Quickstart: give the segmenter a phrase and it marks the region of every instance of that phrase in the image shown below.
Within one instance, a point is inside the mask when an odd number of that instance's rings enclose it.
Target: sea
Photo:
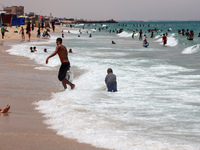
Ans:
[[[188,21],[158,22],[129,22],[107,23],[74,24],[73,29],[64,24],[60,27],[66,28],[64,32],[63,44],[69,49],[72,49],[73,53],[69,53],[69,58],[71,65],[71,70],[74,74],[77,70],[81,72],[73,81],[76,86],[74,90],[68,89],[64,91],[56,76],[55,79],[59,84],[54,86],[60,86],[60,91],[52,94],[48,100],[41,99],[34,103],[36,110],[43,114],[45,124],[59,135],[61,135],[66,138],[76,139],[78,142],[90,144],[97,147],[118,150],[200,150],[200,37],[198,37],[200,30],[200,21]],[[50,32],[51,38],[46,41],[38,41],[14,45],[7,51],[9,54],[27,57],[39,65],[33,69],[37,69],[45,71],[50,70],[57,72],[60,66],[59,56],[55,56],[49,59],[49,64],[45,64],[46,58],[55,50],[57,37],[61,37],[61,33],[54,33]],[[108,68],[112,68],[117,78],[117,92],[106,92],[105,79]],[[186,36],[178,33],[178,31],[183,29],[194,30],[194,40],[188,41]],[[143,47],[142,43],[139,39],[139,33],[140,28],[146,34],[149,45],[147,48]],[[166,46],[163,46],[162,37],[163,33],[168,33]],[[29,46],[36,46],[38,51],[34,53],[30,53]],[[156,29],[153,39],[151,35],[150,29]],[[120,29],[124,30],[120,33],[115,32]],[[46,48],[48,52],[44,54],[43,49]],[[132,39],[132,31],[136,32]],[[116,44],[110,44],[113,40]]]

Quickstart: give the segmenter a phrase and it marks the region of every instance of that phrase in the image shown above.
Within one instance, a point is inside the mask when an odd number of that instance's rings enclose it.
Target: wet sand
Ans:
[[[47,71],[35,70],[34,68],[39,66],[28,59],[24,57],[13,56],[4,51],[8,49],[10,44],[20,43],[20,39],[19,41],[12,42],[0,42],[0,97],[0,108],[4,107],[8,104],[12,106],[8,113],[0,113],[0,150],[28,150],[26,149],[33,150],[39,149],[44,150],[101,150],[88,144],[79,143],[75,140],[71,139],[67,139],[63,137],[56,134],[56,132],[50,129],[47,129],[47,125],[43,123],[44,118],[42,116],[35,108],[35,107],[32,103],[36,101],[50,99],[51,92],[57,92],[62,90],[62,86],[57,77],[57,71]]]

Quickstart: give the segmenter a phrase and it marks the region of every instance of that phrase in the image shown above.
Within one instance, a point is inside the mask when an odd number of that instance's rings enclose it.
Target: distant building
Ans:
[[[6,12],[7,11],[0,10],[0,14],[5,14]]]
[[[35,16],[35,13],[33,12],[29,12],[28,16],[31,17]]]
[[[18,6],[20,7],[16,6],[13,6],[9,7],[4,7],[4,11],[6,11],[6,13],[15,14],[19,15],[17,16],[24,15],[24,6]]]

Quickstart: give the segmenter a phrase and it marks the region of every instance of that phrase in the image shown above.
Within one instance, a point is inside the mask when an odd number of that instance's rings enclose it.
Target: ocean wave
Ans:
[[[129,33],[125,31],[121,32],[123,33],[116,34],[120,37],[132,37],[132,33]]]
[[[200,44],[196,44],[198,45],[194,45],[186,48],[182,51],[182,54],[192,54],[198,52],[199,48],[200,48]]]
[[[46,58],[50,55],[47,53],[45,53],[43,52],[44,48],[47,48],[48,52],[50,52],[50,53],[54,51],[54,47],[51,47],[50,45],[53,41],[49,41],[45,42],[32,42],[25,44],[19,44],[12,46],[13,47],[5,52],[7,52],[12,55],[21,56],[23,56],[30,59],[31,60],[35,61],[38,64],[43,65],[47,67],[56,67],[60,65],[58,57],[54,57],[48,62],[50,63],[46,64],[45,63]],[[32,46],[36,46],[36,49],[37,51],[33,53],[30,52],[30,47],[34,47]]]
[[[35,67],[34,69],[38,70],[42,70],[46,71],[46,70],[50,71],[55,70],[55,68],[49,67]]]
[[[84,26],[86,24],[77,24],[75,25],[76,27],[80,26]]]
[[[177,46],[178,44],[178,40],[179,39],[175,38],[175,34],[173,32],[171,35],[170,33],[168,37],[167,38],[167,42],[166,46],[173,47]],[[158,35],[154,38],[158,40],[155,41],[160,43],[161,46],[163,44],[162,40],[162,36],[160,35]]]

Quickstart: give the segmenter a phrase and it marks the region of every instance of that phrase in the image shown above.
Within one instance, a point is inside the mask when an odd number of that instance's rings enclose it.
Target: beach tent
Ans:
[[[12,24],[12,14],[6,14],[6,24],[11,26]]]
[[[25,18],[17,18],[17,24],[20,25],[20,26],[25,24]]]
[[[3,23],[3,25],[6,25],[11,26],[12,24],[12,14],[1,14]]]
[[[18,25],[17,20],[17,16],[18,15],[14,14],[12,16],[12,26],[14,26]]]
[[[23,17],[25,16],[22,15],[18,16],[18,18],[25,18]]]
[[[3,26],[5,18],[5,13],[1,13],[1,23]]]

